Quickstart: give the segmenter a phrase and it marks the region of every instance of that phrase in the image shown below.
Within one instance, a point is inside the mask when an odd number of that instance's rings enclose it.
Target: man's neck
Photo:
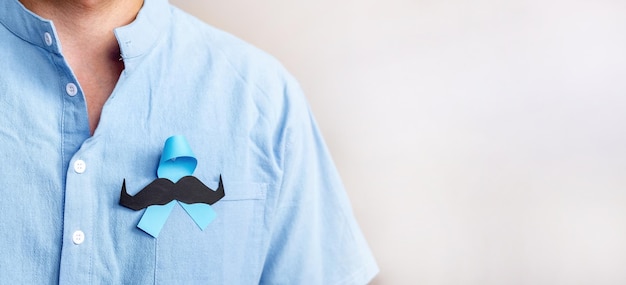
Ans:
[[[25,7],[42,17],[52,20],[61,32],[70,33],[74,36],[96,36],[111,33],[113,29],[128,24],[134,20],[143,3],[143,0],[20,0]]]
[[[99,121],[103,105],[113,90],[124,67],[124,63],[120,59],[120,48],[113,32],[114,29],[131,23],[135,18],[143,4],[143,0],[20,0],[26,8],[42,17],[53,21],[63,49],[63,55],[75,74],[83,90],[87,103],[90,129],[93,134]]]

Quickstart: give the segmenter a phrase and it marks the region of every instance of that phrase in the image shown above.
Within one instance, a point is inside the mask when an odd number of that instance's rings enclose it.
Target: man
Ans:
[[[377,267],[355,221],[342,185],[297,83],[274,59],[233,37],[204,24],[168,4],[165,0],[4,0],[0,2],[0,151],[0,176],[2,227],[0,234],[0,283],[32,284],[364,284],[377,273]],[[186,200],[179,196],[188,188],[218,190],[211,201]],[[147,196],[144,205],[134,208],[125,200]],[[160,195],[141,195],[157,184]],[[183,166],[181,173],[175,173],[171,165]],[[161,197],[164,201],[147,200]]]

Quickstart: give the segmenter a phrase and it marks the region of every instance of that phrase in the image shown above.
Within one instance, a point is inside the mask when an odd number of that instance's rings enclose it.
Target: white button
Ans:
[[[52,38],[50,33],[46,32],[45,31],[44,36],[45,43],[47,46],[51,46],[52,44]]]
[[[66,86],[66,91],[69,96],[75,96],[77,94],[78,90],[77,86],[73,83],[68,83]]]
[[[86,163],[82,160],[78,160],[74,162],[74,169],[76,173],[80,174],[85,172],[86,168]]]
[[[84,232],[78,230],[74,232],[72,236],[72,240],[74,244],[79,245],[83,243],[85,239],[85,237]]]

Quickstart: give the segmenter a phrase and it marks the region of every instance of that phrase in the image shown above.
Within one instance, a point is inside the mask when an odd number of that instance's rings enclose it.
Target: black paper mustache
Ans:
[[[198,203],[203,203],[211,205],[218,201],[225,196],[221,175],[220,174],[219,184],[217,190],[213,190],[203,184],[200,180],[193,176],[186,176],[182,178],[176,183],[164,178],[160,178],[156,179],[137,193],[133,196],[127,193],[124,179],[121,191],[119,205],[138,211],[152,205],[164,205],[174,200],[189,204]]]

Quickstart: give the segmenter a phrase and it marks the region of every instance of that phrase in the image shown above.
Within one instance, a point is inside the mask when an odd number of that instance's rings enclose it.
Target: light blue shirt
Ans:
[[[0,284],[364,284],[373,277],[378,269],[355,220],[342,184],[298,84],[273,58],[228,34],[213,28],[171,6],[164,0],[147,0],[133,24],[115,30],[125,67],[113,92],[103,108],[101,119],[94,135],[90,136],[86,103],[79,83],[65,60],[53,23],[28,12],[17,0],[2,0],[0,7]],[[202,231],[180,205],[175,205],[157,239],[136,227],[145,210],[135,211],[119,205],[121,185],[124,180],[129,194],[133,195],[154,180],[165,140],[172,135],[181,135],[186,138],[198,162],[193,175],[214,190],[221,174],[226,196],[212,205],[217,217]]]

